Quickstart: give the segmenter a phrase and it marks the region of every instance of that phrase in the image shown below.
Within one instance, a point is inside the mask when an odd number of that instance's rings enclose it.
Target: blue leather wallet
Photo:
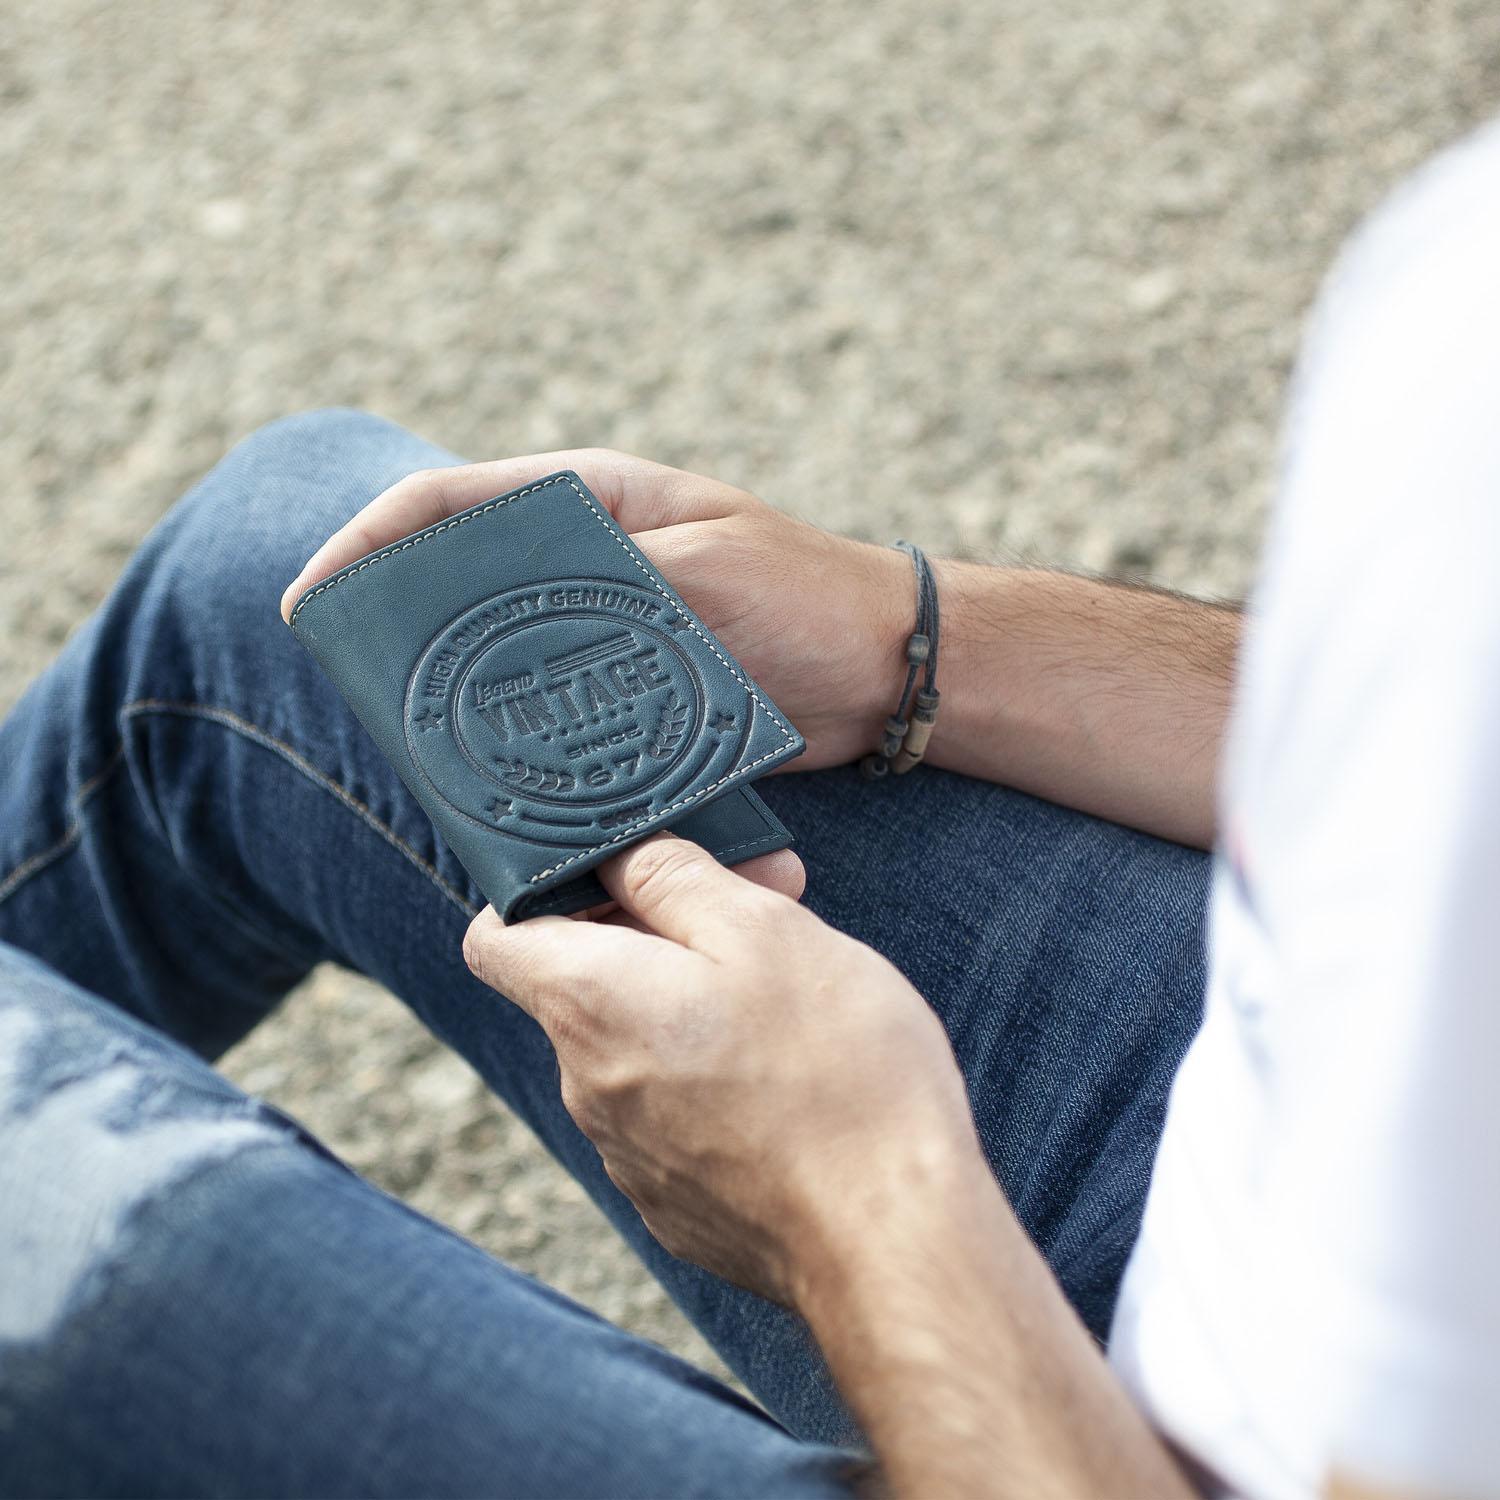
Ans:
[[[592,867],[651,832],[669,827],[731,864],[790,844],[790,836],[748,783],[803,751],[803,739],[572,472],[561,472],[480,504],[359,560],[306,591],[292,610],[291,628],[331,678],[503,920],[579,910],[606,899]]]

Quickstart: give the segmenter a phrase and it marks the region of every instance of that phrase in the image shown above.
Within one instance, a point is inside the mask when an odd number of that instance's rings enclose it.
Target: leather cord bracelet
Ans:
[[[940,695],[936,686],[940,623],[937,589],[932,567],[920,546],[900,540],[893,545],[911,556],[916,582],[916,626],[906,646],[907,673],[896,712],[887,719],[880,747],[862,760],[861,771],[867,779],[879,779],[890,773],[903,775],[922,760],[936,721]]]

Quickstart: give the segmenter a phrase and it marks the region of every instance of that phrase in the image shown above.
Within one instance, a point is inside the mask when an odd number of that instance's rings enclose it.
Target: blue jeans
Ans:
[[[560,1106],[555,1059],[536,1025],[467,974],[460,936],[481,898],[420,809],[276,614],[280,589],[320,541],[376,492],[411,470],[456,460],[389,424],[356,413],[330,411],[273,424],[239,446],[152,531],[110,596],[0,726],[0,1493],[792,1495],[843,1492],[858,1462],[860,1438],[798,1319],[665,1254]],[[1139,1218],[1170,1079],[1200,1015],[1205,856],[995,786],[927,769],[873,786],[848,769],[775,777],[759,784],[808,864],[808,905],[899,964],[947,1025],[996,1178],[1090,1327],[1102,1338]],[[495,1261],[355,1177],[293,1121],[231,1086],[206,1064],[257,1024],[312,965],[330,959],[384,983],[476,1068],[582,1184],[766,1409]]]

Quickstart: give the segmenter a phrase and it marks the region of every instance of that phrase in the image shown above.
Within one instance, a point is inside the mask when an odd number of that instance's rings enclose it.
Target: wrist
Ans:
[[[806,1196],[808,1201],[787,1274],[795,1307],[814,1329],[826,1318],[844,1317],[850,1298],[881,1294],[878,1287],[913,1264],[931,1264],[934,1249],[962,1236],[992,1206],[1003,1206],[1003,1200],[976,1139],[943,1136],[875,1146],[850,1170],[841,1170],[836,1185]]]
[[[846,763],[860,758],[877,745],[886,719],[898,699],[906,666],[906,643],[913,626],[915,607],[909,558],[893,549],[827,532],[799,522],[809,534],[804,541],[807,588],[814,594],[808,614],[818,627],[799,640],[798,649],[804,652],[801,703],[782,701],[809,742],[808,768]]]
[[[953,559],[929,560],[937,596],[940,629],[936,683],[943,703],[927,739],[924,758],[932,764],[946,765],[950,743],[963,738],[965,717],[971,715],[975,678],[989,684],[990,675],[970,662],[976,627],[975,600],[989,616],[1010,606],[1014,581],[1021,570],[968,563]],[[908,669],[908,644],[918,621],[917,587],[911,557],[897,548],[861,543],[868,602],[861,618],[865,620],[863,670],[852,680],[862,685],[857,710],[859,742],[872,752],[881,744],[889,719],[897,712]]]
[[[997,781],[1005,780],[1002,768],[1006,755],[1002,718],[997,717],[1016,692],[1006,670],[1016,638],[1025,636],[1025,580],[1032,575],[1020,567],[943,558],[930,561],[942,624],[936,684],[942,701],[927,742],[924,759],[928,764]],[[980,746],[983,759],[976,763],[975,746]]]
[[[855,542],[854,573],[860,604],[858,611],[857,665],[849,680],[849,718],[859,726],[859,743],[873,750],[898,699],[907,667],[906,646],[914,626],[916,607],[910,558],[894,548],[866,542]]]
[[[903,691],[911,666],[908,651],[912,636],[919,627],[919,588],[911,554],[896,547],[854,542],[860,606],[853,617],[859,622],[857,667],[846,678],[846,727],[859,759],[878,750],[888,739],[888,728],[895,715],[911,721],[912,705],[903,705]],[[922,687],[921,675],[914,686]]]

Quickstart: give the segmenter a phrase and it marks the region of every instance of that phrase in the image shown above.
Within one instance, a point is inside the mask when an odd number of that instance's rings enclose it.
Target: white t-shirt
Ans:
[[[1212,911],[1207,1016],[1175,1082],[1139,1243],[1127,1270],[1110,1356],[1152,1421],[1233,1493],[1271,1497],[1319,1495],[1331,1472],[1444,1494],[1500,1494],[1500,127],[1493,126],[1432,163],[1377,214],[1346,253],[1315,317],[1294,391],[1283,482],[1253,614],[1225,773]]]

